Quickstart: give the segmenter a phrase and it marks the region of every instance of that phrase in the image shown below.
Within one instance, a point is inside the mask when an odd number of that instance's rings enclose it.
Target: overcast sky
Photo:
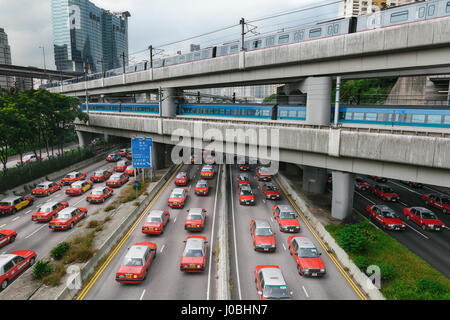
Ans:
[[[130,55],[147,48],[149,44],[156,46],[198,35],[224,27],[239,23],[241,17],[250,20],[271,15],[277,13],[335,2],[337,0],[228,0],[224,1],[212,0],[91,0],[98,7],[114,11],[129,11],[131,15],[129,19],[129,51]],[[51,13],[51,0],[0,0],[0,26],[7,33],[12,55],[12,63],[18,65],[43,67],[43,54],[41,46],[45,46],[46,64],[47,68],[55,69],[53,53],[53,47]],[[337,17],[337,5],[333,4],[319,9],[310,10],[289,15],[274,19],[270,19],[255,23],[261,33],[279,29],[285,27],[311,23],[331,19]],[[223,40],[238,39],[240,35],[238,27],[215,34],[171,46],[174,48],[185,48],[188,43],[199,43],[203,46],[219,43]],[[148,53],[143,53],[132,56],[137,61],[147,58]]]

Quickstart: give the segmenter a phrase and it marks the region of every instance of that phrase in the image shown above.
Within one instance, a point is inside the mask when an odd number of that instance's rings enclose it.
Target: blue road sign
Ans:
[[[152,157],[152,138],[136,138],[132,140],[132,160],[134,168],[153,168]]]

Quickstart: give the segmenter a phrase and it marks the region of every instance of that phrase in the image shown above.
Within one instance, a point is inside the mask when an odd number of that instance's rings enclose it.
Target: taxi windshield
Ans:
[[[127,256],[124,260],[122,265],[125,266],[137,266],[135,267],[143,266],[143,262],[141,258],[127,258]]]
[[[422,218],[427,219],[437,219],[437,218],[434,213],[433,213],[429,211],[423,211],[422,214]]]
[[[393,211],[382,211],[381,214],[384,218],[389,218],[393,219],[395,218],[399,218],[399,216]]]
[[[382,187],[381,190],[386,193],[393,193],[393,189],[389,187]]]
[[[282,219],[295,219],[295,214],[292,212],[280,212],[279,216],[281,220]]]
[[[198,183],[197,186],[198,187],[204,188],[207,187],[207,183]]]
[[[68,174],[64,177],[67,178],[74,178],[77,176],[74,174]]]
[[[268,228],[264,227],[265,228],[256,228],[255,235],[258,236],[272,236],[273,234],[272,230],[270,229],[272,228]]]
[[[201,214],[191,213],[193,214],[189,214],[187,217],[187,220],[202,220],[202,216]]]
[[[91,194],[96,195],[102,195],[103,194],[103,190],[95,190],[91,192],[93,193]]]
[[[276,286],[266,285],[265,287],[264,285],[263,296],[264,298],[277,299],[283,299],[290,298],[290,295],[288,291],[286,286]]]
[[[163,221],[162,220],[161,217],[157,217],[153,216],[151,217],[147,217],[146,223],[147,222],[154,222],[158,223]]]
[[[104,172],[102,171],[97,171],[93,174],[96,176],[103,176],[104,174]]]
[[[0,201],[0,206],[10,206],[10,202],[4,201]]]
[[[183,198],[183,193],[173,193],[171,197],[174,198]]]
[[[203,252],[202,249],[186,249],[184,252],[183,256],[188,257],[201,257],[203,256]]]
[[[252,190],[250,189],[241,189],[240,195],[241,193],[241,195],[245,195],[247,196],[252,195]]]
[[[450,204],[450,198],[442,198],[442,203],[445,204]]]
[[[35,187],[38,189],[46,189],[47,187],[47,185],[41,184],[40,184]]]
[[[266,190],[273,191],[275,191],[279,189],[274,185],[266,185]]]
[[[38,212],[44,212],[42,213],[51,212],[53,211],[51,207],[42,207],[38,209]]]
[[[308,258],[315,258],[319,257],[319,254],[316,248],[299,248],[298,255],[299,257]]]
[[[60,219],[70,219],[71,217],[71,215],[66,213],[58,213],[57,217],[55,218]]]

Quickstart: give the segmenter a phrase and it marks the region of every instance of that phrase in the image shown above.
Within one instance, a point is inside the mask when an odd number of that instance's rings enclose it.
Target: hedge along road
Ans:
[[[216,266],[211,252],[215,247],[218,225],[215,221],[215,208],[219,208],[220,201],[218,188],[220,167],[215,164],[215,174],[214,179],[208,181],[210,190],[208,196],[197,196],[194,192],[195,183],[200,179],[201,165],[185,165],[180,169],[189,173],[190,181],[188,185],[188,196],[183,209],[169,209],[167,202],[172,189],[176,187],[174,183],[174,174],[155,197],[140,217],[111,253],[105,262],[78,296],[77,300],[92,300],[96,299],[107,300],[119,299],[147,300],[200,300],[215,299],[216,286],[215,275]],[[115,275],[128,249],[137,242],[153,242],[157,244],[157,255],[149,268],[147,279],[140,284],[130,285],[115,282]],[[198,273],[185,273],[180,271],[180,261],[184,246],[183,242],[189,235],[198,235],[207,236],[208,246],[206,253],[206,267],[204,272]],[[144,217],[153,209],[161,209],[170,211],[170,219],[162,235],[145,235],[141,233]],[[208,211],[204,230],[200,232],[187,232],[184,228],[184,222],[189,208],[204,208]]]

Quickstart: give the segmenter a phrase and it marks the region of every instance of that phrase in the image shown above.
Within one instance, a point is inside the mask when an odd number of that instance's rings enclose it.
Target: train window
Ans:
[[[443,117],[440,115],[428,115],[428,119],[427,123],[435,124],[439,124],[441,123],[441,119]]]
[[[450,124],[450,115],[446,115],[445,117],[444,115],[444,124]]]
[[[202,53],[202,58],[208,58],[209,56],[209,50],[204,50]]]
[[[421,7],[419,8],[418,17],[420,18],[424,18],[425,14],[425,7]]]
[[[408,20],[408,11],[406,10],[407,11],[396,12],[391,14],[391,18],[390,21],[391,23],[395,23],[402,22]]]
[[[334,34],[338,34],[339,32],[339,24],[335,24],[334,27]]]
[[[289,111],[288,113],[288,117],[291,118],[296,118],[297,113],[294,109],[294,111]]]
[[[256,49],[261,47],[262,45],[262,40],[254,40],[256,41],[252,41],[252,49]]]
[[[413,114],[412,117],[412,121],[410,122],[419,123],[424,123],[425,121],[425,115],[417,114]]]
[[[321,35],[321,30],[322,32],[321,28],[317,28],[315,29],[311,29],[309,32],[309,38],[311,38],[320,37]]]
[[[430,5],[428,8],[428,16],[433,16],[435,12],[435,5]]]
[[[303,118],[307,117],[306,116],[306,110],[302,111],[304,110],[300,111],[298,111],[298,117]]]
[[[241,111],[240,114],[244,116],[247,115],[248,111],[247,109],[241,109],[243,110],[239,110]]]
[[[296,42],[300,40],[300,31],[296,31],[295,33],[294,31],[294,41]]]
[[[269,37],[265,39],[265,45],[266,47],[271,46],[273,46],[275,42],[275,38],[273,37]]]
[[[220,55],[226,55],[228,52],[227,48],[228,50],[228,47],[226,46],[224,46],[220,48]]]
[[[339,115],[339,119],[341,120],[345,120],[346,118],[346,112],[340,112]]]
[[[334,26],[330,25],[328,27],[328,35],[332,35],[333,33],[333,27]]]
[[[239,47],[238,45],[234,45],[230,47],[230,53],[234,53],[239,51]]]
[[[450,2],[447,2],[446,7],[446,13],[450,13]]]
[[[282,44],[290,42],[289,41],[289,34],[285,35],[283,35],[279,36],[278,40],[278,44]]]
[[[344,119],[347,120],[352,120],[353,113],[351,112],[346,112],[344,116]]]
[[[280,110],[279,116],[280,114],[280,118],[284,118],[287,117],[288,112],[286,110],[282,110],[281,112]],[[449,119],[450,121],[450,116]]]
[[[180,55],[182,56],[179,56],[179,63],[181,63],[185,62],[186,58],[184,55]]]
[[[265,116],[271,116],[271,110],[263,110],[262,115]]]
[[[353,118],[355,120],[364,120],[364,113],[360,112],[355,112]]]
[[[376,121],[377,119],[377,113],[366,113],[366,119],[364,120],[369,121]]]

